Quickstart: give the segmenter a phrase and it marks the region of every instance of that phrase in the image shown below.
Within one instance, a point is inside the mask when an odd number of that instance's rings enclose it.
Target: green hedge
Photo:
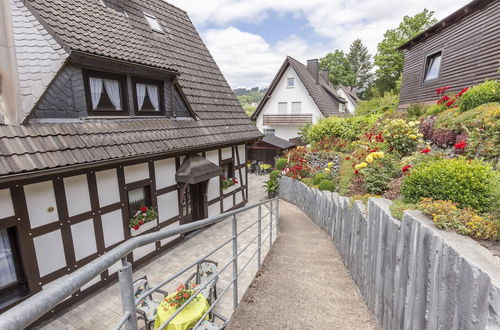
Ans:
[[[348,117],[338,117],[334,116],[322,119],[317,124],[310,127],[307,134],[307,138],[308,142],[312,143],[320,141],[325,137],[329,137],[333,136],[345,139],[350,141],[354,141],[360,136],[365,133],[373,126],[380,116],[379,114],[374,114],[374,115]]]
[[[335,183],[331,180],[324,180],[319,183],[318,188],[319,190],[328,191],[332,191],[332,193],[335,189]]]
[[[460,111],[464,112],[470,110],[479,106],[480,105],[493,102],[500,102],[500,81],[487,81],[479,85],[473,87],[461,96],[459,106]]]
[[[478,160],[468,160],[461,157],[453,159],[443,159],[423,162],[418,164],[411,170],[409,174],[404,180],[401,190],[405,202],[414,203],[419,202],[422,197],[428,197],[437,200],[452,201],[458,203],[460,207],[470,207],[479,211],[486,211],[494,209],[496,201],[498,201],[499,179],[498,173],[493,170],[490,165]]]
[[[287,164],[287,159],[284,158],[280,158],[276,161],[275,166],[276,169],[281,171],[286,168]]]
[[[312,184],[317,185],[319,185],[321,181],[326,180],[328,180],[330,178],[328,174],[319,172],[315,175],[312,181]]]

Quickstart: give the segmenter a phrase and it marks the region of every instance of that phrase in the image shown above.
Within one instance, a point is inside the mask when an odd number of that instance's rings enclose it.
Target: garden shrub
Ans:
[[[329,191],[333,192],[335,189],[335,183],[331,180],[323,180],[319,183],[318,188],[320,190],[325,191]]]
[[[283,158],[279,158],[276,162],[275,164],[275,168],[280,171],[281,171],[286,168],[287,164],[287,159]]]
[[[308,142],[313,143],[321,141],[324,138],[333,136],[345,139],[346,140],[353,141],[361,135],[368,131],[378,119],[380,115],[375,114],[375,115],[347,117],[338,117],[334,116],[322,119],[317,124],[310,127],[308,131],[308,137],[307,135]]]
[[[355,201],[360,200],[363,204],[367,205],[369,198],[378,198],[382,197],[379,195],[366,194],[362,195],[355,195],[351,196],[349,200],[351,208],[354,205]]]
[[[310,178],[302,178],[301,181],[305,184],[310,187],[312,186],[312,180],[314,179]]]
[[[405,201],[416,203],[423,197],[428,197],[437,200],[449,200],[457,203],[461,207],[470,207],[479,211],[484,211],[494,208],[493,204],[498,193],[499,185],[498,174],[492,169],[490,165],[479,160],[468,160],[463,157],[451,159],[442,159],[438,160],[421,162],[412,168],[409,175],[404,180],[401,191]]]
[[[281,175],[281,171],[279,170],[273,170],[270,174],[269,180],[270,179],[271,180],[275,180]]]
[[[420,122],[416,121],[407,121],[400,119],[394,120],[387,120],[383,122],[383,133],[385,140],[389,147],[401,154],[403,156],[408,155],[416,151],[419,144],[423,142],[421,138],[423,134],[419,132],[419,128]]]
[[[470,208],[462,209],[458,208],[458,204],[450,201],[437,200],[433,200],[429,198],[423,198],[418,204],[418,208],[427,215],[431,216],[437,227],[441,229],[452,229],[462,234],[468,235],[476,239],[500,241],[500,220],[490,215],[480,215]]]
[[[399,94],[392,92],[386,92],[383,96],[379,97],[375,97],[365,101],[361,101],[357,103],[356,114],[357,115],[382,114],[398,109],[399,101]]]
[[[312,184],[317,185],[319,185],[321,181],[330,179],[330,176],[328,174],[319,172],[321,173],[318,173],[313,177]]]
[[[473,87],[463,94],[460,99],[459,106],[460,111],[464,112],[472,109],[484,104],[492,102],[500,102],[500,81],[491,80],[478,85]]]
[[[390,210],[392,215],[395,219],[402,220],[403,218],[403,214],[405,210],[417,209],[417,205],[413,203],[406,203],[401,199],[397,199],[395,200],[394,200],[390,207]]]
[[[364,188],[366,192],[370,194],[379,195],[386,191],[391,180],[399,173],[395,164],[392,158],[387,156],[377,160],[373,163],[363,169],[362,173],[364,178]]]
[[[426,111],[425,114],[429,116],[436,115],[437,115],[448,109],[446,106],[442,105],[435,104],[430,106],[429,106]]]
[[[429,107],[430,106],[420,103],[416,104],[413,104],[408,107],[405,111],[406,116],[408,119],[415,120],[423,116],[427,111]]]

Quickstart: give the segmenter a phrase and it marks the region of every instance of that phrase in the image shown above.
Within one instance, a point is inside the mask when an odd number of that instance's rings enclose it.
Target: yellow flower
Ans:
[[[360,168],[363,169],[361,168],[365,168],[369,165],[365,162],[363,162],[359,164]]]
[[[368,155],[365,160],[366,160],[367,163],[373,163],[374,159],[373,159],[372,155]]]
[[[417,137],[416,135],[410,135],[409,137],[414,140],[418,138]]]
[[[329,174],[331,172],[330,168],[325,168],[324,171],[325,173]]]
[[[328,164],[328,168],[332,168],[334,165],[334,163],[333,162],[329,162]]]

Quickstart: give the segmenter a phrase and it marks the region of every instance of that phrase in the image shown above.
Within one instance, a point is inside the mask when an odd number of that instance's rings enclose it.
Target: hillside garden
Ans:
[[[329,117],[303,131],[303,139],[308,142],[308,147],[298,147],[288,152],[276,162],[275,169],[271,174],[269,185],[273,186],[280,176],[287,176],[301,181],[307,185],[321,190],[334,191],[345,196],[366,201],[370,197],[384,197],[393,201],[391,208],[394,217],[401,220],[404,209],[418,209],[432,217],[437,227],[452,230],[479,240],[500,241],[500,81],[488,81],[480,85],[454,93],[449,93],[450,87],[446,86],[436,90],[436,104],[431,106],[414,105],[405,110],[397,110],[393,97],[388,97],[387,106],[371,101],[375,105],[372,112],[362,103],[362,114],[351,117]]]

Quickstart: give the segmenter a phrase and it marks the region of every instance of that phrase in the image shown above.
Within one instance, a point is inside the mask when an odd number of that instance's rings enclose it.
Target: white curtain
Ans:
[[[146,85],[144,84],[138,84],[140,83],[136,84],[137,98],[138,106],[138,110],[141,110],[145,99],[146,93]]]
[[[122,110],[121,105],[120,89],[120,85],[118,81],[106,79],[105,81],[104,79],[104,83],[106,90],[106,91],[113,105],[115,106],[116,110]]]
[[[158,87],[154,85],[147,85],[147,90],[151,103],[156,111],[159,111],[159,102],[158,91]]]
[[[17,280],[17,277],[9,239],[7,230],[3,229],[5,230],[0,230],[0,287],[11,283]]]
[[[94,111],[97,107],[101,96],[103,83],[102,79],[98,78],[94,78],[90,77],[89,79],[90,85],[91,98],[92,102],[92,107]]]

